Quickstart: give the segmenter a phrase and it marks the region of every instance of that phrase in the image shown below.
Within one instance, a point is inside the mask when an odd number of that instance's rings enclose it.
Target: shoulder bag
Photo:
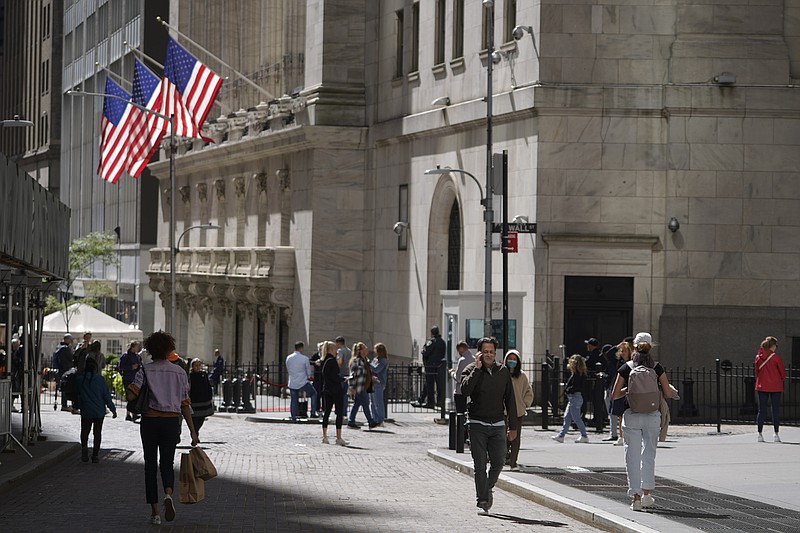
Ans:
[[[138,395],[134,400],[128,402],[127,406],[127,410],[136,415],[142,415],[149,410],[150,396],[150,392],[148,383],[144,369],[142,365],[143,382]]]

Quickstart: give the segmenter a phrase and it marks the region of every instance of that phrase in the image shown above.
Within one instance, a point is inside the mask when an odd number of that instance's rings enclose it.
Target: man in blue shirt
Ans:
[[[291,400],[290,409],[292,422],[297,422],[299,393],[302,391],[311,396],[311,418],[316,418],[315,408],[317,397],[316,391],[310,382],[309,378],[313,379],[313,371],[308,357],[303,353],[304,345],[303,341],[299,341],[294,344],[295,351],[286,358],[286,367],[288,375],[288,386],[290,390]]]

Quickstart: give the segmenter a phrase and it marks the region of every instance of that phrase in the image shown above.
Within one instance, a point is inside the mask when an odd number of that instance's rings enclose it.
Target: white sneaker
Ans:
[[[152,515],[150,519],[150,524],[155,525],[160,525],[161,523],[161,519],[160,515]]]
[[[758,433],[757,442],[765,442],[763,437],[762,433]]]
[[[775,433],[773,437],[773,442],[777,443],[781,443],[782,442],[780,438],[778,433]]]
[[[648,508],[653,506],[655,502],[654,498],[652,495],[648,494],[647,495],[643,495],[641,499],[641,503],[643,508]]]
[[[614,446],[624,446],[624,440],[623,438],[619,438],[614,444]]]
[[[583,436],[581,437],[580,437],[573,442],[577,443],[588,443],[589,441],[588,436]]]
[[[642,501],[640,500],[633,500],[632,505],[631,503],[630,509],[634,511],[641,511],[642,509]]]
[[[565,442],[564,441],[564,437],[559,435],[555,435],[551,437],[554,441],[561,443]]]

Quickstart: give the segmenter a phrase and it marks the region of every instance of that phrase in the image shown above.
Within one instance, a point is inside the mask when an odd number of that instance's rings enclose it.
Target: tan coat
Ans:
[[[511,379],[514,392],[517,414],[518,417],[524,417],[526,408],[531,407],[533,403],[533,392],[527,375],[521,371],[519,376]]]

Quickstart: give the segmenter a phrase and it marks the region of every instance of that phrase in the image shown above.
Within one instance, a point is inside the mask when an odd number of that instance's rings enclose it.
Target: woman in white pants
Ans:
[[[661,414],[657,409],[651,412],[634,412],[629,408],[624,411],[622,424],[625,438],[624,446],[628,484],[628,495],[633,498],[631,509],[638,512],[644,508],[654,506],[655,500],[650,493],[655,487],[655,458],[660,429]],[[650,353],[652,346],[652,338],[649,333],[637,333],[634,342],[635,352],[630,363],[620,367],[613,389],[612,398],[620,398],[626,395],[622,390],[628,386],[628,377],[635,366],[643,365],[654,370],[657,376],[658,384],[665,398],[670,398],[672,394],[666,373],[662,366],[654,361]]]

